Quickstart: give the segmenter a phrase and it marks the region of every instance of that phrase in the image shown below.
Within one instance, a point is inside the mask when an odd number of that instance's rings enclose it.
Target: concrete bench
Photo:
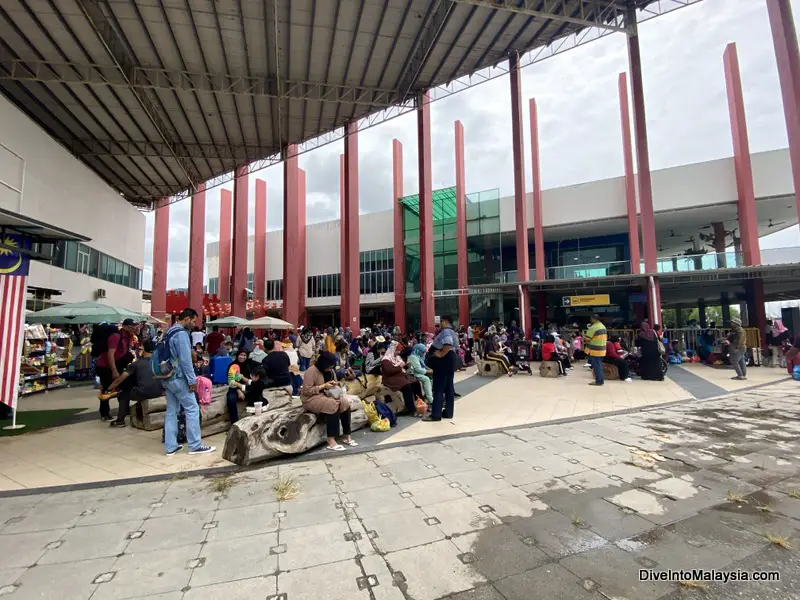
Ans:
[[[558,377],[560,373],[558,363],[554,361],[543,361],[540,365],[539,369],[539,373],[541,377],[545,377],[554,378]]]
[[[479,359],[477,362],[477,366],[478,374],[483,377],[499,377],[507,374],[498,361],[491,360]]]

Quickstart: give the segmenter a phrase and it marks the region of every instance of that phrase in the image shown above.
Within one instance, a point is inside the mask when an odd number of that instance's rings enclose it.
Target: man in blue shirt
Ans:
[[[422,419],[428,422],[436,422],[444,418],[449,419],[453,418],[455,394],[454,385],[455,361],[455,349],[458,344],[458,338],[452,327],[452,316],[442,316],[440,320],[441,327],[432,344],[429,354],[433,352],[433,358],[426,360],[427,365],[433,370],[433,401],[430,414]]]
[[[176,322],[166,333],[174,367],[173,375],[162,382],[167,398],[164,438],[167,456],[172,456],[181,451],[183,447],[177,443],[179,407],[183,407],[186,421],[186,434],[189,447],[189,454],[203,454],[216,451],[216,447],[204,445],[201,438],[199,406],[195,396],[196,386],[196,377],[191,356],[190,332],[195,326],[198,316],[197,312],[191,308],[184,308]]]

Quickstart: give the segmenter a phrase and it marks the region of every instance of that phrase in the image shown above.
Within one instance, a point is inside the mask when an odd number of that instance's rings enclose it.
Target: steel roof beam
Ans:
[[[174,156],[185,159],[210,159],[239,161],[254,160],[274,152],[274,148],[255,145],[240,145],[232,146],[204,143],[180,143],[174,148],[169,148],[162,142],[136,141],[99,140],[93,139],[58,139],[60,143],[77,156],[85,157],[90,156],[103,157],[116,156],[164,158],[169,158]]]
[[[613,24],[623,22],[625,7],[614,2],[608,3],[591,0],[577,0],[579,7],[578,16],[567,15],[569,6],[576,4],[574,0],[453,0],[451,1],[498,10],[512,12],[551,21],[568,23],[585,27],[593,27],[618,32],[626,32],[625,26],[620,24]]]

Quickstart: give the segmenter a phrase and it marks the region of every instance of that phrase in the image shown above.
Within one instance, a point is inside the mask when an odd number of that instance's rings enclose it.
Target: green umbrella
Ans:
[[[130,310],[125,308],[112,306],[97,302],[88,301],[55,306],[26,315],[26,323],[65,324],[83,324],[120,323],[126,319],[132,319],[137,323],[147,321],[147,316],[140,312]]]
[[[235,316],[228,316],[215,320],[206,322],[206,326],[232,327],[236,328],[245,327],[249,326],[249,320]]]

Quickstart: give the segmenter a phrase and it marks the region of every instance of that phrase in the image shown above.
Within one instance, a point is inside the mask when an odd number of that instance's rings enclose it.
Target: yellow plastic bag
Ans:
[[[371,426],[375,422],[380,420],[377,410],[373,403],[363,402],[364,403],[364,407],[368,422]]]
[[[371,423],[370,429],[375,432],[385,432],[391,430],[391,425],[388,419],[382,418]]]

